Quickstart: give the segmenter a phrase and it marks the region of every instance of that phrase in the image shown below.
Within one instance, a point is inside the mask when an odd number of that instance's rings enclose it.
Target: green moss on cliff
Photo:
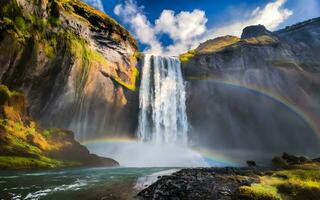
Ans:
[[[134,53],[134,56],[137,61],[140,61],[141,60],[143,55],[142,54],[142,53],[137,51],[137,52]]]
[[[4,85],[0,85],[0,165],[0,169],[43,168],[47,168],[73,166],[79,166],[89,164],[101,164],[101,161],[99,157],[90,155],[87,149],[75,141],[72,132],[60,129],[47,129],[43,132],[36,124],[27,113],[27,109],[24,96],[19,92],[11,91]],[[111,160],[109,164],[115,164]],[[66,154],[72,153],[72,156]]]
[[[188,62],[191,58],[195,56],[196,52],[195,50],[189,50],[189,51],[185,53],[180,55],[179,57],[181,62]]]
[[[18,41],[23,43],[28,39],[31,37],[33,29],[32,30],[33,24],[31,20],[31,19],[24,17],[16,1],[15,1],[9,0],[11,1],[7,1],[5,5],[1,8],[0,13],[0,21],[4,22],[9,29],[7,30],[8,32],[13,34],[18,40]]]
[[[56,56],[57,46],[57,35],[53,34],[50,35],[51,38],[46,40],[43,41],[45,41],[44,44],[44,48],[45,52],[49,59],[50,58],[54,58]]]
[[[77,79],[77,91],[81,92],[81,90],[86,82],[88,77],[91,65],[96,63],[110,69],[116,70],[116,66],[112,66],[111,62],[106,59],[103,55],[90,47],[89,46],[86,41],[72,34],[67,34],[64,36],[69,43],[71,50],[71,52],[76,58],[79,62],[78,65],[81,66],[80,71],[79,77]],[[116,71],[112,74],[110,74],[110,78],[111,78],[119,84],[132,91],[136,90],[136,81],[138,77],[139,73],[136,67],[131,66],[132,70],[130,74],[129,80],[125,81],[118,75]]]
[[[81,20],[84,20],[100,29],[105,30],[112,31],[109,33],[116,33],[121,36],[122,41],[123,40],[128,40],[132,45],[137,46],[137,42],[129,32],[112,18],[103,12],[100,11],[86,4],[81,1],[75,0],[54,0],[57,6],[58,6],[71,14]]]
[[[240,38],[233,36],[223,36],[225,37],[220,37],[210,40],[207,41],[199,45],[197,48],[193,50],[189,50],[189,51],[185,53],[180,55],[180,61],[183,62],[187,62],[191,59],[196,55],[201,54],[205,54],[214,53],[222,50],[230,46],[239,42],[240,40]]]
[[[226,36],[222,37],[219,37],[212,40],[209,40],[199,45],[200,46],[196,48],[196,52],[199,54],[205,54],[217,52],[222,50],[225,49],[225,48],[237,43],[240,41],[240,38],[233,36]]]
[[[110,37],[110,40],[121,43],[121,41],[136,47],[136,42],[129,32],[106,14],[95,9],[77,0],[48,0],[47,11],[48,17],[40,17],[28,11],[24,13],[14,0],[6,0],[1,9],[0,16],[0,25],[5,27],[5,31],[13,35],[20,42],[24,45],[27,45],[27,42],[33,43],[39,53],[44,52],[48,60],[56,59],[57,52],[60,47],[58,41],[67,41],[71,52],[75,57],[77,65],[80,66],[80,72],[77,78],[77,88],[79,92],[86,82],[90,68],[93,63],[97,62],[111,69],[106,70],[114,81],[128,89],[132,90],[136,90],[136,81],[138,74],[137,70],[134,65],[127,68],[123,66],[114,66],[116,63],[111,63],[99,52],[90,47],[87,40],[78,35],[75,30],[69,30],[61,26],[61,15],[67,15],[71,19],[77,20],[82,24],[87,22],[89,26],[103,31],[107,31],[106,37]],[[133,54],[129,59],[133,58],[138,59]],[[129,62],[135,63],[135,59]],[[121,74],[121,77],[118,73],[118,70]]]
[[[262,36],[254,37],[242,40],[244,42],[249,44],[260,45],[270,45],[277,44],[279,42],[278,39],[272,36],[266,35],[260,35]]]

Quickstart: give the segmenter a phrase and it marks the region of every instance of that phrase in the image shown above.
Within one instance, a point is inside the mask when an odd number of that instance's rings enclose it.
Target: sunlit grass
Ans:
[[[292,166],[290,169],[274,171],[269,175],[263,176],[260,177],[260,182],[256,184],[252,184],[251,186],[244,186],[239,188],[240,195],[253,200],[259,199],[266,200],[272,199],[295,200],[320,200],[320,163],[306,163],[308,164]]]

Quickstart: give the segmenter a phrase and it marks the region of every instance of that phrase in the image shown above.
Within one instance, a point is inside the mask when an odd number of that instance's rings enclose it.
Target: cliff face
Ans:
[[[136,117],[130,113],[137,113],[138,105],[136,86],[136,81],[138,74],[135,55],[137,50],[136,42],[128,31],[108,16],[77,0],[39,0],[34,1],[20,0],[2,0],[0,4],[0,82],[7,85],[11,88],[19,89],[26,93],[30,106],[30,112],[44,127],[51,126],[66,128],[73,130],[76,134],[77,138],[81,140],[89,139],[89,137],[102,137],[109,133],[132,133],[136,125]]]
[[[93,154],[90,154],[87,149],[74,139],[73,133],[69,131],[60,129],[41,129],[37,123],[32,118],[29,114],[27,108],[27,102],[23,93],[15,91],[10,91],[5,85],[0,85],[0,165],[0,169],[27,168],[47,168],[73,166],[115,166],[119,165],[117,162],[111,159],[99,157]]]
[[[187,105],[189,118],[194,132],[198,133],[196,137],[202,143],[218,149],[232,148],[251,151],[272,152],[290,151],[298,153],[311,153],[319,151],[320,98],[319,94],[320,80],[320,17],[272,33],[261,26],[246,27],[241,38],[230,36],[222,37],[207,41],[195,49],[181,56],[183,72],[188,84],[188,94]]]

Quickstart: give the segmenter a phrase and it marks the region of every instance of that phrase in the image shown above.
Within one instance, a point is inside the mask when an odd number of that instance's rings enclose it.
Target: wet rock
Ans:
[[[181,199],[190,200],[198,200],[215,199],[230,200],[232,199],[237,188],[244,185],[249,185],[257,181],[256,177],[254,175],[260,171],[258,170],[252,170],[245,168],[205,168],[183,169],[169,176],[164,176],[155,183],[138,193],[137,198],[143,200]]]

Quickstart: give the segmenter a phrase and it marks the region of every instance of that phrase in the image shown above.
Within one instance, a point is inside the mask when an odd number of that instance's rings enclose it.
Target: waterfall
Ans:
[[[157,143],[172,143],[187,144],[188,140],[187,131],[188,133],[188,124],[186,112],[185,95],[185,87],[181,71],[181,67],[179,59],[172,57],[165,57],[145,54],[140,88],[139,101],[140,110],[139,117],[139,124],[137,134],[140,140],[145,141],[149,141]]]

